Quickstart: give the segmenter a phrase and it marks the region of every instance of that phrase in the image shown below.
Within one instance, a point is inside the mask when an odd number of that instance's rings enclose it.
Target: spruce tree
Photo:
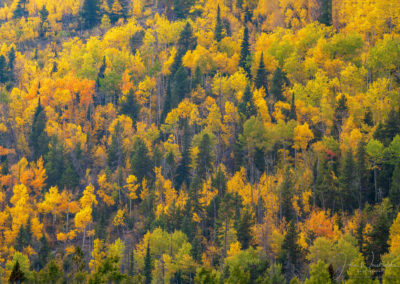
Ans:
[[[180,161],[176,170],[176,175],[175,180],[176,188],[179,189],[182,185],[184,182],[188,188],[190,181],[190,164],[191,160],[190,155],[190,136],[189,127],[187,121],[185,121],[184,125],[183,144],[183,148],[182,157]]]
[[[190,90],[190,82],[188,77],[188,73],[186,70],[186,68],[181,65],[177,70],[174,76],[173,81],[171,87],[171,108],[173,108],[177,107],[179,103],[183,100]]]
[[[297,120],[296,106],[295,103],[295,96],[293,92],[292,97],[290,108],[290,110],[288,116],[287,115],[288,120]]]
[[[47,154],[45,159],[46,163],[45,165],[47,177],[46,183],[51,186],[58,185],[62,179],[62,175],[64,170],[64,149],[62,144],[58,142],[57,137],[52,137],[51,140],[49,150]]]
[[[395,110],[393,109],[392,108],[388,114],[388,117],[384,123],[380,123],[377,128],[374,134],[374,138],[381,141],[385,146],[388,146],[392,141],[394,137],[398,134],[400,134],[400,117],[399,113]]]
[[[120,103],[120,113],[128,116],[132,119],[133,125],[136,125],[137,119],[138,121],[140,111],[140,107],[137,102],[134,93],[132,89],[131,89],[124,100]]]
[[[42,8],[39,12],[40,18],[39,33],[39,37],[44,38],[45,38],[46,33],[48,28],[48,17],[49,13],[45,5],[44,4]]]
[[[118,121],[114,129],[114,132],[111,138],[111,144],[108,151],[108,165],[112,171],[113,170],[114,170],[122,164],[123,160],[122,139],[122,132],[123,130],[121,125]]]
[[[152,280],[152,269],[153,265],[152,264],[152,260],[151,256],[149,242],[147,245],[146,255],[144,261],[144,270],[145,284],[151,284]]]
[[[257,110],[254,104],[253,98],[253,94],[252,93],[249,85],[247,85],[244,92],[242,99],[242,103],[241,101],[238,106],[239,113],[243,114],[247,121],[252,115],[253,116],[257,115]]]
[[[133,150],[131,158],[132,172],[137,178],[139,182],[141,182],[143,178],[148,178],[150,174],[152,169],[152,165],[151,160],[148,154],[148,150],[146,145],[142,139],[138,138],[134,141]]]
[[[8,80],[8,71],[6,59],[4,55],[0,55],[0,83],[6,83]]]
[[[353,158],[352,150],[348,150],[345,154],[344,158],[342,160],[342,165],[340,173],[339,181],[340,195],[342,203],[342,209],[347,209],[351,210],[356,208],[358,204],[357,199],[358,201],[358,197],[357,182],[355,168],[356,168],[354,159]]]
[[[375,210],[374,215],[376,220],[373,225],[372,230],[368,235],[368,236],[365,248],[365,253],[367,265],[372,266],[381,264],[381,256],[388,252],[389,246],[388,242],[389,238],[390,227],[392,223],[391,212],[392,214],[392,209],[385,199]]]
[[[197,42],[197,38],[193,35],[193,31],[192,27],[189,22],[187,22],[183,30],[181,31],[177,45],[179,56],[184,56],[188,50],[192,50],[196,48]]]
[[[389,197],[391,202],[394,206],[399,207],[400,205],[400,163],[397,163],[393,172],[392,177],[391,188],[390,186]]]
[[[215,28],[214,32],[214,36],[216,41],[219,42],[222,40],[223,36],[223,25],[220,14],[220,7],[218,4],[217,11],[217,15]]]
[[[241,43],[241,48],[239,64],[238,66],[244,69],[248,76],[251,77],[250,67],[249,60],[250,62],[249,37],[248,30],[247,26],[245,26],[243,35],[243,39]]]
[[[252,220],[251,215],[247,210],[241,209],[243,210],[237,225],[237,236],[238,240],[241,244],[243,250],[244,250],[248,249],[252,240],[251,227],[254,225]]]
[[[26,279],[24,272],[20,269],[20,265],[18,259],[13,267],[12,271],[9,278],[9,282],[12,283],[21,283],[25,281]]]
[[[300,247],[298,243],[299,236],[297,227],[293,220],[288,225],[287,232],[283,241],[281,249],[281,254],[279,258],[283,265],[283,268],[285,273],[286,279],[290,280],[292,278],[300,271],[302,260],[302,252]]]
[[[204,134],[201,140],[199,147],[199,152],[197,158],[197,166],[198,164],[197,173],[198,177],[202,178],[206,178],[208,172],[209,173],[212,169],[212,164],[213,158],[212,156],[211,139],[208,133]]]
[[[30,146],[32,150],[32,158],[36,161],[40,156],[44,156],[48,150],[48,145],[49,139],[45,131],[46,121],[46,115],[39,98],[37,107],[34,115],[30,137],[29,141]]]
[[[294,183],[292,176],[292,174],[289,167],[287,167],[284,174],[283,181],[280,187],[280,194],[281,198],[280,203],[280,216],[281,220],[284,216],[288,222],[292,220],[296,217],[295,215],[295,211],[292,204],[293,193]]]
[[[13,78],[14,66],[16,57],[15,52],[15,51],[14,47],[12,47],[9,52],[8,55],[8,67],[10,75],[10,79],[12,80]]]
[[[320,13],[319,22],[328,26],[331,26],[332,24],[332,0],[321,0],[320,9]]]
[[[287,87],[288,83],[288,78],[286,77],[286,73],[282,71],[281,67],[277,67],[274,72],[271,84],[270,92],[276,101],[284,101],[285,99],[283,95],[283,91],[285,84]]]
[[[337,102],[335,108],[334,114],[333,129],[333,135],[335,139],[339,139],[339,137],[342,131],[342,126],[344,122],[344,121],[348,116],[348,112],[347,99],[345,95],[341,95],[341,96]]]
[[[38,270],[40,270],[45,267],[46,263],[47,263],[48,257],[50,253],[51,249],[48,243],[46,236],[45,237],[44,233],[40,239],[40,247],[38,252],[38,256],[36,260],[36,265],[35,265]]]
[[[14,19],[18,19],[23,17],[26,16],[27,13],[25,8],[26,0],[19,0],[17,4],[17,6],[15,10],[14,9],[13,17]]]
[[[100,11],[100,5],[99,0],[84,0],[82,8],[82,17],[86,28],[90,29],[94,27],[99,23],[101,18]]]
[[[255,86],[258,90],[259,89],[263,87],[267,96],[269,96],[268,85],[268,80],[267,76],[268,76],[267,72],[265,68],[264,60],[263,56],[263,52],[262,51],[260,58],[259,67],[258,67],[256,76],[255,81]]]
[[[359,208],[362,208],[363,204],[367,201],[374,200],[374,194],[371,190],[369,180],[369,176],[367,168],[367,159],[365,147],[365,142],[361,141],[358,145],[356,153],[356,162],[355,164],[356,168],[355,173],[356,171],[356,181],[358,196]]]

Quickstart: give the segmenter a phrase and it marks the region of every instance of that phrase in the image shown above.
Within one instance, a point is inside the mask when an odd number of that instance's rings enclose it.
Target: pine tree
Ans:
[[[188,50],[192,50],[196,48],[197,42],[197,38],[193,35],[193,31],[192,27],[189,22],[187,22],[183,30],[181,31],[177,45],[178,51],[179,56],[184,56]]]
[[[32,156],[34,160],[37,160],[40,156],[44,156],[48,150],[48,145],[49,139],[45,131],[46,121],[46,114],[42,106],[39,98],[37,107],[34,116],[32,126],[32,130],[30,136],[29,143],[32,150]]]
[[[143,271],[145,279],[145,284],[151,284],[152,280],[152,269],[153,265],[152,264],[152,260],[151,256],[149,243],[148,242],[147,247],[146,254],[144,262],[144,271]]]
[[[342,160],[342,165],[340,173],[339,182],[340,194],[342,205],[342,209],[347,209],[351,210],[357,208],[357,187],[356,180],[357,182],[355,168],[356,168],[354,159],[353,158],[352,150],[348,150],[345,154],[344,158]]]
[[[218,5],[217,11],[216,26],[215,24],[214,36],[216,41],[219,42],[222,40],[223,36],[223,25],[220,14],[220,6]]]
[[[257,72],[255,80],[255,86],[258,90],[259,89],[263,87],[267,96],[269,96],[268,85],[268,80],[267,76],[268,76],[267,72],[265,68],[264,60],[263,55],[263,51],[261,54],[258,70],[257,68]]]
[[[120,103],[120,113],[128,116],[132,119],[133,125],[136,125],[137,119],[138,121],[140,111],[140,107],[137,102],[135,98],[133,90],[131,89],[124,100]]]
[[[295,103],[295,96],[293,92],[292,97],[290,108],[290,110],[288,116],[287,115],[288,120],[297,120],[296,106]]]
[[[39,270],[41,270],[46,265],[51,249],[48,243],[46,236],[45,237],[44,233],[40,239],[40,247],[38,252],[38,256],[37,258],[35,267]]]
[[[257,114],[257,110],[254,104],[253,95],[252,93],[249,85],[247,85],[244,92],[242,99],[242,102],[239,103],[238,108],[239,112],[244,115],[245,118],[248,119],[252,116],[258,115]]]
[[[167,81],[167,85],[165,97],[163,109],[161,116],[161,121],[164,122],[166,118],[172,107],[172,103],[171,86],[171,79],[168,79]]]
[[[111,170],[114,170],[122,164],[123,160],[122,139],[122,128],[120,122],[117,122],[117,123],[114,129],[114,132],[111,139],[111,144],[108,151],[108,164]]]
[[[4,55],[0,55],[0,83],[6,83],[8,80],[8,74],[6,58],[5,59]]]
[[[177,69],[177,70],[173,78],[173,81],[171,87],[171,108],[173,108],[177,107],[179,103],[183,100],[190,90],[190,82],[188,76],[188,74],[185,67],[181,66]]]
[[[284,174],[284,178],[282,183],[280,187],[280,194],[281,198],[280,203],[280,216],[281,220],[284,216],[288,222],[292,220],[296,217],[295,215],[295,211],[292,204],[293,192],[294,183],[293,180],[291,171],[290,171],[289,167],[287,167]]]
[[[399,207],[400,205],[400,163],[397,163],[393,172],[391,185],[389,193],[389,197],[391,202],[394,206]]]
[[[45,169],[46,167],[47,181],[46,179],[47,184],[51,186],[58,185],[62,179],[62,175],[64,170],[64,149],[62,144],[58,142],[57,137],[52,137],[51,140],[49,150],[46,156],[46,160]]]
[[[183,144],[183,148],[182,157],[180,161],[176,170],[176,176],[175,180],[176,188],[179,189],[182,185],[184,182],[188,188],[190,181],[190,164],[191,160],[190,155],[190,136],[189,127],[187,121],[185,121],[184,125]]]
[[[300,271],[302,259],[302,252],[300,247],[298,244],[298,239],[299,239],[297,226],[292,220],[288,225],[287,232],[283,241],[281,249],[281,254],[279,259],[283,264],[284,271],[285,273],[286,279],[290,280],[292,278]]]
[[[198,166],[197,171],[197,175],[201,178],[206,178],[208,172],[209,173],[212,169],[212,163],[213,159],[212,156],[211,141],[210,137],[207,133],[203,135],[203,136],[199,146],[199,152],[197,158],[197,164]]]
[[[243,210],[238,223],[237,226],[237,236],[238,240],[241,244],[243,250],[244,250],[248,249],[252,240],[251,228],[253,225],[253,219],[252,221],[251,215],[247,210]]]
[[[356,181],[358,196],[359,208],[362,208],[363,204],[367,201],[374,200],[374,194],[371,190],[369,185],[369,177],[366,162],[366,157],[365,142],[361,141],[358,145],[356,155],[356,162],[355,164],[356,168],[355,173],[356,171]]]
[[[142,139],[138,138],[137,138],[133,146],[133,150],[131,158],[132,171],[133,175],[135,175],[140,183],[144,177],[148,178],[150,174],[152,169],[152,165],[150,157],[148,155],[148,150],[146,145]]]
[[[374,138],[380,141],[386,146],[388,146],[392,141],[394,137],[398,134],[400,134],[400,116],[398,112],[393,109],[392,108],[388,114],[388,117],[384,123],[380,123],[377,128],[374,134]]]
[[[49,13],[45,5],[44,4],[42,8],[39,12],[40,18],[39,32],[39,36],[44,39],[48,28],[48,17]]]
[[[26,16],[27,13],[25,7],[26,0],[19,0],[17,4],[17,6],[15,10],[14,9],[13,17],[14,19],[18,19],[23,17]]]
[[[345,95],[341,95],[339,99],[336,104],[334,115],[333,128],[333,136],[338,140],[342,131],[342,126],[344,122],[344,121],[348,116],[348,112],[347,99]]]
[[[332,0],[321,0],[320,9],[321,10],[320,15],[319,22],[328,26],[331,26],[332,24]]]
[[[15,249],[18,251],[22,252],[24,248],[26,248],[29,244],[30,246],[31,238],[31,222],[29,218],[26,227],[22,226],[24,225],[21,225],[17,236],[16,241]]]
[[[13,74],[15,61],[16,58],[15,51],[14,47],[12,47],[9,52],[8,55],[8,67],[11,77],[10,75],[11,79]]]
[[[284,101],[285,97],[283,96],[283,92],[284,86],[287,86],[289,82],[285,72],[283,72],[281,68],[277,67],[274,72],[271,84],[270,92],[273,97],[278,101]]]
[[[365,248],[365,254],[368,266],[381,265],[381,256],[388,252],[389,246],[388,242],[389,238],[389,233],[392,222],[391,216],[392,210],[391,206],[385,200],[375,209],[374,216],[377,218],[370,233],[369,232]]]
[[[94,27],[99,23],[101,18],[100,11],[100,5],[99,0],[84,0],[82,8],[82,17],[86,28],[90,29]]]
[[[251,77],[250,67],[249,60],[250,62],[249,37],[248,30],[247,26],[245,26],[243,35],[243,39],[241,43],[241,50],[240,54],[239,67],[243,68],[249,77]]]
[[[190,12],[191,7],[193,6],[194,2],[193,0],[173,0],[174,5],[174,12],[177,19],[186,19],[188,16]]]
[[[25,281],[26,279],[25,275],[23,271],[21,271],[19,262],[18,259],[13,267],[11,274],[9,278],[9,282],[12,283],[21,283]]]

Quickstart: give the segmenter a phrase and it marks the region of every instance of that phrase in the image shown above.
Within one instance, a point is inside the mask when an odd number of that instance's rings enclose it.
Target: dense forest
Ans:
[[[0,0],[0,283],[239,283],[269,284],[288,283],[400,283],[400,0]]]

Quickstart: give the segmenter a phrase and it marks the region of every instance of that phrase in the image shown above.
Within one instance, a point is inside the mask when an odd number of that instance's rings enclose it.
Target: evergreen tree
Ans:
[[[352,150],[348,150],[345,154],[344,158],[342,160],[342,165],[340,173],[339,182],[340,194],[342,205],[342,209],[349,209],[351,210],[356,208],[358,204],[357,203],[357,195],[357,190],[355,166],[355,162],[353,158]]]
[[[223,36],[223,25],[220,14],[220,7],[218,4],[217,11],[217,15],[215,28],[214,32],[214,36],[216,41],[219,42],[222,40]]]
[[[348,112],[347,99],[345,95],[341,95],[341,96],[337,102],[336,105],[334,113],[333,130],[333,136],[338,140],[342,131],[342,126],[344,122],[344,121],[348,116]]]
[[[14,19],[18,19],[26,16],[27,12],[26,13],[25,3],[26,5],[26,0],[19,0],[17,4],[17,6],[15,10],[14,9],[13,17]]]
[[[62,144],[58,142],[57,137],[52,137],[51,140],[49,150],[46,156],[46,165],[45,165],[47,177],[47,184],[51,186],[58,185],[62,179],[62,175],[64,170],[64,149]]]
[[[164,122],[168,114],[172,108],[172,103],[171,86],[171,79],[168,79],[167,81],[167,85],[165,97],[163,109],[161,116],[161,121]]]
[[[183,144],[183,148],[182,157],[180,161],[176,170],[176,176],[175,180],[176,188],[179,189],[182,185],[184,182],[188,188],[190,181],[190,165],[191,161],[190,154],[190,136],[189,127],[187,121],[185,121],[184,125]]]
[[[36,264],[35,267],[39,270],[40,270],[45,267],[48,257],[50,253],[51,249],[48,243],[46,236],[45,237],[44,233],[40,239],[40,247],[38,252],[38,256],[36,260]]]
[[[48,22],[48,17],[49,13],[45,5],[44,4],[42,8],[39,12],[40,18],[39,32],[39,36],[44,39],[48,28],[49,23]]]
[[[190,12],[191,7],[193,6],[194,2],[193,0],[173,0],[174,5],[174,12],[177,19],[186,19]]]
[[[251,228],[253,225],[253,221],[251,217],[251,215],[247,210],[243,210],[238,223],[237,228],[237,236],[238,240],[241,244],[243,250],[245,250],[249,248],[252,239]]]
[[[144,270],[145,284],[151,284],[152,280],[152,269],[153,265],[152,264],[152,260],[151,256],[149,243],[148,242],[147,247],[146,254],[144,262]]]
[[[365,253],[366,261],[368,266],[381,265],[381,256],[388,252],[389,244],[388,245],[390,227],[392,223],[392,217],[391,219],[392,210],[391,205],[388,204],[387,200],[384,200],[375,210],[374,215],[376,220],[375,221],[371,231],[368,236],[365,248]]]
[[[251,77],[250,67],[249,60],[250,62],[249,37],[248,30],[247,26],[245,26],[243,35],[243,39],[241,43],[241,48],[239,64],[238,66],[243,68],[249,77]]]
[[[5,59],[4,55],[0,55],[0,83],[6,83],[8,80],[8,74],[6,58]]]
[[[181,65],[177,70],[173,78],[172,84],[171,87],[171,109],[177,107],[179,103],[183,100],[190,90],[190,82],[188,78],[188,74],[186,70],[186,68]]]
[[[398,134],[400,134],[400,116],[398,112],[393,109],[389,111],[388,117],[384,123],[380,123],[377,128],[374,134],[374,138],[380,141],[386,146],[388,146],[392,141],[394,137]]]
[[[371,190],[369,182],[369,176],[367,168],[365,142],[361,141],[358,145],[356,155],[356,162],[355,164],[356,168],[355,173],[356,171],[356,183],[358,194],[359,208],[362,208],[363,204],[367,201],[374,200],[374,194]]]
[[[397,163],[393,172],[391,185],[389,195],[390,200],[394,206],[399,207],[400,205],[400,163]]]
[[[267,70],[266,72],[263,56],[263,51],[261,54],[258,70],[257,68],[257,72],[255,80],[255,86],[258,90],[259,89],[262,87],[263,87],[267,96],[269,96],[268,85],[268,80],[267,75],[268,77]]]
[[[283,91],[285,84],[286,86],[289,84],[288,79],[285,72],[283,72],[281,68],[277,67],[274,72],[271,84],[270,92],[273,97],[278,101],[284,101],[285,99],[283,95]]]
[[[84,0],[82,8],[82,17],[86,28],[90,29],[94,27],[99,23],[101,18],[100,11],[100,5],[99,0]]]
[[[292,204],[293,192],[294,183],[293,180],[291,171],[290,171],[289,167],[287,167],[284,174],[284,178],[282,183],[280,187],[280,194],[281,198],[280,205],[280,216],[281,220],[284,216],[288,222],[292,220],[296,217],[295,215],[295,211]]]
[[[37,160],[40,156],[44,156],[48,150],[48,145],[49,139],[45,131],[46,121],[46,114],[42,106],[39,97],[38,105],[35,112],[32,125],[32,129],[29,140],[32,151],[32,156],[34,160]]]
[[[31,242],[31,221],[29,218],[26,227],[22,226],[24,225],[21,225],[17,236],[16,241],[15,249],[18,251],[22,252],[24,248],[26,248]]]
[[[16,57],[15,52],[15,51],[14,47],[12,47],[9,52],[8,55],[8,67],[10,74],[10,78],[12,81],[13,77],[14,67]]]
[[[141,181],[144,177],[148,178],[152,170],[152,165],[150,157],[148,155],[148,151],[147,147],[142,139],[139,138],[138,137],[134,143],[133,148],[134,149],[131,157],[132,173],[137,177],[138,181],[142,182]]]
[[[137,102],[135,98],[133,90],[131,89],[124,100],[120,103],[120,113],[128,116],[132,119],[133,125],[136,125],[137,119],[138,121],[140,111],[140,107]]]
[[[332,24],[332,0],[321,0],[320,9],[320,15],[319,22],[328,26],[331,26]]]
[[[285,273],[286,279],[289,280],[299,273],[301,267],[302,257],[302,252],[300,247],[298,244],[298,230],[296,225],[292,220],[288,225],[287,232],[283,241],[281,249],[281,254],[279,258],[283,265],[283,269]]]
[[[12,271],[9,278],[9,282],[12,283],[16,283],[16,284],[24,282],[26,279],[24,272],[20,269],[20,265],[18,259],[13,267]]]
[[[253,94],[252,93],[249,85],[247,85],[244,92],[242,99],[242,102],[239,103],[238,108],[239,112],[244,115],[244,116],[246,120],[253,116],[257,115],[257,110],[254,104],[253,98]]]
[[[181,31],[177,45],[178,51],[179,56],[184,56],[188,50],[192,50],[196,48],[197,42],[197,38],[193,35],[193,31],[192,27],[189,22],[187,22],[183,30]]]
[[[206,178],[208,172],[209,173],[212,169],[212,165],[213,159],[212,155],[211,140],[210,136],[206,133],[207,134],[204,134],[201,140],[199,147],[199,152],[197,158],[197,166],[198,164],[197,173],[198,177],[202,178]]]
[[[108,164],[111,170],[114,170],[122,164],[123,160],[122,138],[122,132],[123,130],[121,125],[118,121],[114,129],[114,132],[111,139],[111,144],[108,151]]]
[[[292,97],[290,108],[290,110],[288,116],[287,115],[288,120],[297,120],[296,106],[295,103],[295,96],[293,92]]]

